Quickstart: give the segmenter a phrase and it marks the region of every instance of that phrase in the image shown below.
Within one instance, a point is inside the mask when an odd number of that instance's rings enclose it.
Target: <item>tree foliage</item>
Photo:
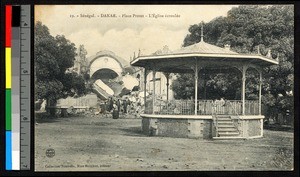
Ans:
[[[189,99],[193,97],[194,97],[195,92],[194,91],[194,81],[191,76],[190,74],[177,74],[176,77],[177,77],[176,80],[174,80],[171,86],[171,87],[174,92],[174,98],[177,99]]]
[[[40,22],[37,22],[35,26],[34,52],[35,66],[35,99],[46,99],[53,103],[60,98],[64,98],[68,96],[80,95],[85,93],[84,79],[80,76],[72,72],[68,72],[68,68],[73,67],[76,54],[76,49],[74,44],[72,43],[62,35],[58,35],[55,37],[51,36],[48,28]]]
[[[199,74],[198,89],[198,99],[219,99],[223,97],[230,100],[241,99],[241,77],[237,71],[229,72],[226,73],[210,72],[206,70],[200,70]],[[177,74],[177,78],[173,82],[171,86],[172,90],[174,91],[174,95],[175,99],[187,99],[192,97],[194,98],[195,93],[195,89],[194,85],[195,81],[194,78],[194,74]],[[250,90],[247,90],[247,95],[250,95]]]
[[[275,65],[265,68],[263,74],[263,103],[270,109],[276,110],[279,113],[283,113],[287,110],[293,111],[293,107],[294,61],[294,9],[292,5],[274,5],[270,6],[252,5],[244,5],[232,8],[228,13],[226,17],[218,17],[209,22],[204,25],[204,41],[208,43],[222,47],[226,44],[231,44],[231,50],[241,53],[253,53],[257,54],[258,50],[262,55],[266,55],[270,49],[273,58],[279,57],[279,65]],[[211,74],[207,82],[209,91],[233,98],[233,93],[226,93],[225,90],[233,88],[234,92],[238,92],[241,86],[241,77],[233,78],[231,74]],[[258,82],[258,74],[254,71],[247,71],[247,86],[246,95],[248,99],[255,98],[258,92],[257,86]],[[201,28],[201,24],[195,24],[190,26],[189,33],[184,40],[183,46],[188,46],[196,43],[200,41]],[[174,92],[180,87],[174,85]],[[181,86],[185,84],[183,79]],[[234,97],[238,99],[238,94]],[[185,76],[180,76],[179,79]]]

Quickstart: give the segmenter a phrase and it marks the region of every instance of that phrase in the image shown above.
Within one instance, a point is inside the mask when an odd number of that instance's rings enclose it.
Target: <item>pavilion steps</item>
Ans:
[[[229,128],[235,128],[235,126],[231,124],[221,124],[221,126],[220,124],[218,128],[226,128],[224,129]]]
[[[225,133],[230,132],[236,132],[236,128],[234,127],[224,127],[220,128],[219,126],[218,132],[220,133],[225,132]]]
[[[213,137],[214,140],[224,140],[237,139],[247,139],[245,137],[233,136],[232,137],[228,136],[229,137]]]
[[[214,139],[232,139],[241,138],[240,135],[239,131],[237,129],[234,125],[233,121],[231,120],[230,115],[216,115],[218,129],[218,133],[216,138],[215,136]]]

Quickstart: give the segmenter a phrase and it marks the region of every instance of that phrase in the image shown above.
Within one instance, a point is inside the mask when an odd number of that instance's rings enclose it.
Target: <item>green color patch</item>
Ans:
[[[10,131],[11,129],[11,119],[12,115],[11,108],[11,89],[6,89],[5,94],[5,106],[6,122],[5,120],[6,124],[5,122],[6,126],[6,131]]]

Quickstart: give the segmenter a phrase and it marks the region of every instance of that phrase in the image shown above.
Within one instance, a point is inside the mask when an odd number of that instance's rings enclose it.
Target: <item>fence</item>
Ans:
[[[80,97],[77,98],[69,97],[65,99],[59,99],[57,102],[57,106],[64,106],[68,107],[73,106],[80,106],[93,107],[97,105],[97,96],[94,94],[90,94]]]
[[[224,114],[229,115],[242,115],[242,100],[228,100],[224,101],[220,100],[215,101],[211,100],[197,100],[197,115],[211,115],[214,107],[216,114],[220,115]],[[171,100],[167,101],[165,100],[160,100],[156,99],[154,106],[154,114],[169,115],[195,115],[195,104],[194,100]],[[259,106],[258,101],[252,100],[245,100],[245,115],[259,115]],[[146,104],[145,113],[148,114],[153,114],[153,104],[152,100],[147,100]]]

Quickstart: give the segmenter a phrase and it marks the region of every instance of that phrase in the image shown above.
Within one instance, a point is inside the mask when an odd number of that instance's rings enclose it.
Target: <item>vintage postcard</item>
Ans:
[[[35,171],[158,171],[292,171],[294,167],[294,15],[294,5],[183,5],[34,5],[34,14],[35,128]]]

